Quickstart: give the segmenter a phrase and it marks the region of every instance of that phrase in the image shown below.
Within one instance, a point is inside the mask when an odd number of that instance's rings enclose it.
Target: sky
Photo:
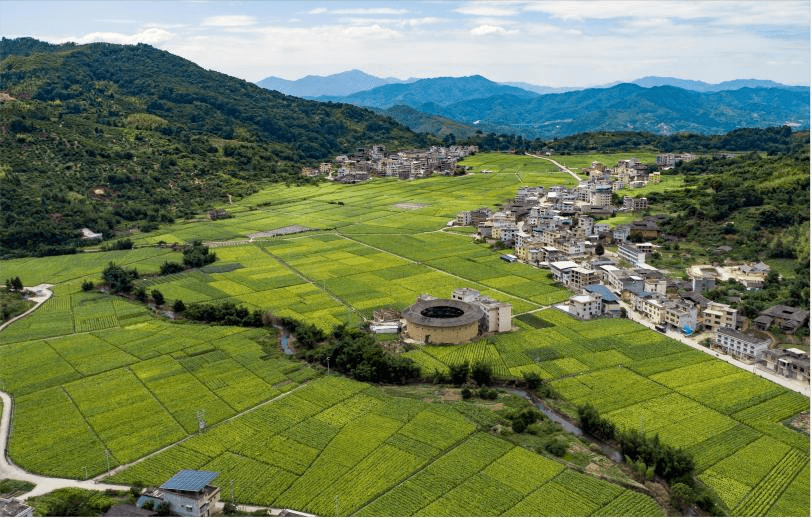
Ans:
[[[0,2],[0,36],[10,38],[27,36],[54,43],[102,41],[125,44],[146,43],[190,60],[203,67],[254,82],[272,75],[293,80],[308,75],[327,75],[354,69],[381,77],[401,78],[482,75],[496,82],[521,82],[549,86],[590,86],[654,75],[699,80],[712,83],[735,79],[770,79],[781,83],[810,85],[810,0],[703,1],[606,0],[464,1],[222,1],[187,0],[167,1],[18,1],[4,0]]]

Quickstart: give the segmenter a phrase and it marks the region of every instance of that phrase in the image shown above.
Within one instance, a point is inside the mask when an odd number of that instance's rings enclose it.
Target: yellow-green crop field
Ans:
[[[489,169],[491,173],[405,182],[380,178],[365,184],[270,188],[226,207],[233,217],[215,221],[180,222],[134,238],[140,249],[0,261],[0,278],[19,275],[26,285],[52,283],[55,295],[36,312],[0,332],[0,388],[14,396],[14,421],[8,456],[27,471],[79,479],[122,466],[110,482],[160,484],[181,468],[219,471],[217,483],[227,493],[233,481],[236,501],[307,511],[320,515],[642,515],[663,515],[663,510],[648,496],[568,468],[558,460],[521,448],[479,429],[477,422],[459,406],[391,396],[376,387],[334,376],[321,376],[307,365],[269,350],[268,330],[181,324],[158,318],[143,305],[81,288],[82,280],[100,281],[101,270],[111,261],[149,275],[138,282],[149,290],[159,289],[169,302],[232,302],[313,323],[325,329],[342,322],[359,323],[381,307],[405,308],[423,293],[446,298],[457,287],[470,287],[513,305],[515,331],[465,345],[420,347],[406,353],[429,375],[459,361],[489,361],[499,377],[518,377],[532,370],[548,380],[570,407],[589,401],[621,428],[640,428],[694,454],[700,476],[736,515],[809,515],[809,439],[781,423],[809,406],[810,400],[625,320],[577,321],[547,306],[567,299],[569,292],[553,285],[545,270],[499,260],[499,253],[446,226],[458,211],[501,204],[523,186],[575,183],[551,163],[521,156],[482,154],[465,160],[474,170]],[[152,276],[164,261],[180,261],[180,254],[153,244],[193,241],[233,242],[212,248],[219,260],[204,268],[163,277]],[[294,225],[313,229],[302,233],[249,240],[249,235]],[[595,157],[558,157],[571,167]]]

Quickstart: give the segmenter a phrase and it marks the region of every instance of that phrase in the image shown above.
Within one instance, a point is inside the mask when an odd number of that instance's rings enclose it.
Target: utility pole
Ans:
[[[329,375],[329,368],[330,356],[327,356],[327,375]]]

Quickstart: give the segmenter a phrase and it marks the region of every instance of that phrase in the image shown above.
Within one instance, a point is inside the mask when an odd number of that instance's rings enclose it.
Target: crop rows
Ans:
[[[678,368],[685,367],[708,361],[707,354],[691,349],[686,351],[661,357],[651,358],[634,362],[628,365],[630,369],[641,375],[650,377],[654,374],[673,370]]]
[[[471,434],[475,428],[473,424],[461,417],[454,419],[436,413],[430,410],[426,410],[421,412],[401,428],[399,432],[403,435],[442,450]]]
[[[321,450],[333,439],[341,428],[331,425],[314,417],[304,420],[282,432],[285,437],[288,437],[300,443],[315,449]]]
[[[68,396],[61,387],[54,387],[31,394],[15,397],[14,425],[8,450],[9,455],[24,469],[40,474],[66,476],[85,479],[85,466],[89,477],[104,471],[106,465],[105,446],[93,431]]]
[[[258,485],[266,485],[267,481],[271,480],[280,485],[286,481],[289,485],[296,476],[278,467],[273,467],[255,460],[230,453],[225,453],[203,466],[203,470],[219,472],[219,476],[213,480],[212,484],[220,487],[222,500],[270,505],[272,501],[257,494]]]
[[[539,455],[536,455],[521,447],[515,447],[504,455],[497,459],[483,470],[483,473],[525,495],[530,493],[562,471],[563,465]],[[523,473],[525,477],[517,477],[516,473]]]
[[[733,511],[736,516],[759,516],[765,513],[808,460],[806,456],[796,450],[790,450],[765,476],[762,480],[739,504]]]
[[[774,423],[793,416],[799,412],[809,409],[809,400],[800,394],[793,392],[786,392],[773,398],[735,413],[733,417],[744,422],[769,422]]]
[[[709,359],[708,361],[679,368],[651,375],[649,378],[673,389],[698,383],[708,380],[714,380],[732,374],[740,373],[740,370],[724,362],[716,361]]]
[[[137,362],[139,360],[93,335],[74,335],[53,339],[46,340],[57,353],[84,375],[90,375]]]
[[[16,396],[29,393],[83,377],[78,371],[61,357],[44,341],[34,341],[30,342],[22,342],[0,347],[0,353],[3,361],[0,361],[0,380],[2,380],[2,390],[12,393]]]
[[[621,495],[593,513],[593,516],[663,516],[663,510],[650,498],[640,493],[628,489],[623,491]]]
[[[328,486],[315,498],[308,504],[308,508],[320,515],[332,515],[334,510],[338,516],[347,516],[378,494],[384,491],[421,466],[426,460],[400,450],[396,447],[384,444],[354,466]],[[339,495],[338,501],[335,500],[335,495]]]
[[[761,434],[749,426],[743,424],[739,424],[721,433],[707,439],[701,442],[695,443],[687,448],[694,458],[698,472],[703,471],[712,465],[733,454],[737,451],[762,436]]]
[[[417,514],[429,516],[483,516],[490,512],[494,515],[500,514],[519,502],[525,495],[500,482],[480,472],[475,474],[419,511]]]
[[[597,478],[589,476],[570,470],[564,470],[552,480],[583,497],[585,497],[597,505],[602,506],[608,503],[614,499],[622,492],[622,488]]]
[[[730,457],[714,465],[711,469],[718,474],[736,479],[752,488],[783,458],[790,449],[787,445],[769,437],[764,436],[751,443],[738,451],[736,457]]]
[[[553,386],[564,398],[579,404],[589,401],[601,412],[608,412],[668,393],[668,389],[648,379],[638,376],[623,368],[610,368],[599,371],[591,372],[570,378],[554,381]]]
[[[680,386],[677,391],[699,401],[708,406],[726,414],[731,414],[763,402],[785,391],[781,386],[762,378],[753,376],[749,373],[740,371],[729,375],[692,384]]]
[[[187,448],[182,445],[178,445],[139,462],[126,470],[107,479],[113,483],[131,484],[137,482],[158,486],[176,474],[181,469],[199,469],[212,459],[210,457]]]
[[[560,516],[589,516],[597,509],[597,505],[587,498],[558,483],[552,481],[545,484],[503,514],[509,516],[533,516],[537,515]]]
[[[767,514],[771,516],[806,516],[810,507],[810,475],[809,462],[807,462],[777,501],[769,510]]]
[[[201,382],[178,363],[165,357],[160,357],[145,361],[131,367],[132,371],[183,427],[187,433],[193,433],[199,429],[198,415],[209,425],[216,423],[233,414],[234,410],[218,397],[204,386]]]

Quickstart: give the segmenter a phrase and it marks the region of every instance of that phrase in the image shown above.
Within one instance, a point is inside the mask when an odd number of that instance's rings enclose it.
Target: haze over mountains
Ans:
[[[346,103],[376,109],[417,131],[428,131],[441,136],[453,131],[456,136],[472,134],[477,130],[520,134],[528,138],[553,138],[585,131],[604,130],[629,130],[665,133],[688,131],[708,134],[725,132],[738,127],[763,127],[789,124],[794,127],[807,127],[809,123],[809,87],[786,85],[767,80],[741,79],[715,84],[669,77],[644,77],[630,83],[612,83],[587,89],[546,87],[522,83],[500,84],[478,75],[466,77],[446,77],[390,82],[365,89],[369,85],[389,81],[356,70],[327,77],[311,76],[295,82],[280,83],[276,77],[260,81],[261,86],[275,84],[283,87],[283,92],[324,101]],[[362,88],[350,94],[336,95],[340,91],[349,91],[355,88]]]

